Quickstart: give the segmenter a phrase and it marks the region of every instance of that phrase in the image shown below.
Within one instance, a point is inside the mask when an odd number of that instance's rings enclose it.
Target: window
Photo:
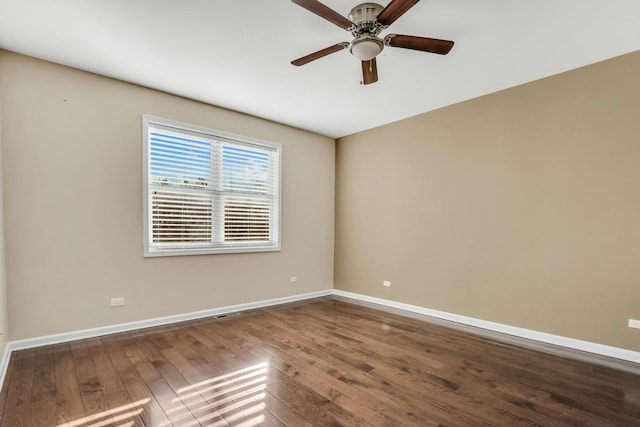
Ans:
[[[144,115],[143,120],[144,160],[144,232],[145,256],[154,256],[272,251],[280,250],[280,171],[281,145],[259,141]]]

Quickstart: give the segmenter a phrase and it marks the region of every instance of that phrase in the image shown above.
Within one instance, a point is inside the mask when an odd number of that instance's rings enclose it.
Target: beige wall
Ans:
[[[3,178],[2,155],[2,137],[3,133],[2,129],[2,94],[0,91],[0,358],[4,353],[8,337],[8,333],[6,291],[6,270],[5,257],[4,234],[4,216],[3,193]],[[0,61],[0,67],[3,65]]]
[[[627,318],[640,318],[640,189],[640,113],[640,86],[635,82],[640,66],[640,52],[446,108],[338,140],[335,165],[333,140],[247,116],[0,50],[0,140],[5,222],[6,272],[9,319],[0,318],[0,330],[11,324],[11,340],[121,323],[327,289],[340,289],[527,328],[640,351],[640,332],[625,327]],[[152,258],[142,258],[141,113],[146,113],[283,144],[283,250],[279,253]],[[335,272],[333,277],[334,164],[337,178]],[[109,297],[125,296],[125,307],[110,309]],[[292,274],[301,279],[295,287],[287,282]],[[5,282],[0,273],[0,311]],[[392,280],[392,288],[381,287],[384,279]]]
[[[190,312],[224,306],[331,289],[333,277],[334,160],[334,140],[155,91],[0,50],[1,63],[0,74],[3,113],[6,246],[9,313],[12,340]],[[144,113],[283,144],[283,209],[282,252],[251,254],[143,258],[142,233],[142,164],[141,117]],[[109,308],[110,297],[126,297],[125,307]],[[296,285],[289,284],[289,277],[297,274],[299,281]]]
[[[640,52],[635,53],[340,139],[336,149],[336,225],[335,288],[573,338],[640,351],[640,331],[627,328],[627,318],[640,319],[640,83]],[[391,288],[382,288],[384,279],[393,281]]]

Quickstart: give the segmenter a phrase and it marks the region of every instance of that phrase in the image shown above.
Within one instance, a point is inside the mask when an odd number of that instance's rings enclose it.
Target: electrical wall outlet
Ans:
[[[118,297],[116,298],[111,298],[111,299],[110,303],[111,307],[122,306],[125,304],[125,300],[124,297]]]
[[[391,287],[391,281],[385,280],[383,282],[383,286],[386,287]]]
[[[640,329],[640,320],[630,319],[628,319],[628,327],[633,328],[635,328]]]
[[[292,276],[289,281],[293,284],[293,283],[297,283],[298,281],[298,277],[296,276]]]

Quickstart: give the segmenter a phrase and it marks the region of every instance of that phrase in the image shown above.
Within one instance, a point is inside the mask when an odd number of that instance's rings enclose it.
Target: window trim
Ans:
[[[182,256],[193,255],[251,253],[281,251],[282,225],[282,145],[280,144],[239,135],[191,124],[150,115],[142,114],[142,161],[143,165],[142,169],[143,177],[142,183],[143,195],[143,235],[144,257]],[[276,210],[274,223],[269,225],[276,228],[275,235],[275,243],[264,244],[256,243],[235,242],[219,246],[191,247],[159,249],[152,249],[151,244],[150,208],[151,198],[149,192],[150,143],[149,138],[149,128],[155,125],[166,128],[175,129],[176,132],[199,134],[219,140],[271,149],[275,152],[277,167],[275,172]]]

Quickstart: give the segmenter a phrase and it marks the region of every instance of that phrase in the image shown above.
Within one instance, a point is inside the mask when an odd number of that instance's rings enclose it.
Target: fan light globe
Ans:
[[[362,61],[367,61],[372,59],[376,57],[382,50],[384,45],[382,41],[374,37],[369,37],[365,36],[353,40],[350,47],[351,54]]]

